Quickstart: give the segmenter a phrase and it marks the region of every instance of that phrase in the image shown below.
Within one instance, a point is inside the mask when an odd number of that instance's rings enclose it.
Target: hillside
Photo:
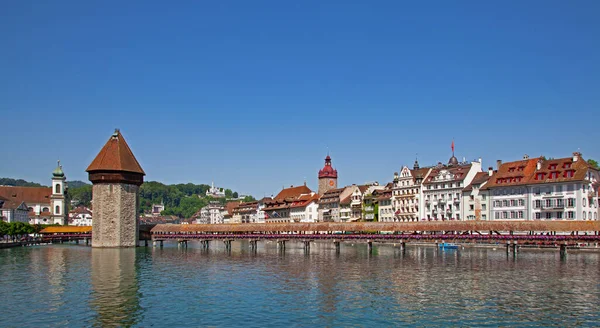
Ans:
[[[143,182],[140,188],[140,213],[150,212],[151,208],[153,204],[164,204],[166,209],[163,213],[165,215],[174,215],[185,218],[189,218],[201,208],[207,205],[209,201],[218,201],[224,205],[230,199],[238,198],[238,193],[226,188],[225,192],[226,198],[219,198],[205,197],[206,191],[211,187],[206,184],[197,185],[192,183],[167,185],[154,181]],[[76,200],[73,205],[77,206],[79,205],[90,206],[92,198],[92,185],[82,181],[67,181],[67,206],[70,206],[71,200]],[[0,178],[0,185],[25,186],[38,187],[42,185],[20,179]],[[250,201],[255,199],[250,195],[243,201]]]

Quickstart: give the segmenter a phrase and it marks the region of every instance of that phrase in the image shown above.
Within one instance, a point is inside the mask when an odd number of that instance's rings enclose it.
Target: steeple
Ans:
[[[60,164],[60,160],[58,160],[57,168],[53,171],[53,177],[57,178],[61,178],[64,177],[64,173]]]
[[[452,152],[452,156],[449,160],[448,164],[449,166],[458,165],[459,163],[457,158],[455,157],[454,152],[454,140],[452,140],[451,146]]]
[[[115,182],[123,180],[129,183],[140,185],[142,184],[145,173],[126,142],[119,129],[115,129],[115,131],[86,170],[89,174],[91,182]],[[101,179],[101,181],[96,181],[96,179]]]
[[[417,156],[415,159],[415,161],[413,167],[414,170],[418,170],[420,167],[418,160],[418,153]]]

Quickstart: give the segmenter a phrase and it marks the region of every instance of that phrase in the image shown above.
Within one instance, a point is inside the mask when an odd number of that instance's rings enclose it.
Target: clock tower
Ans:
[[[318,193],[320,197],[329,190],[337,188],[337,171],[331,165],[331,159],[329,155],[325,159],[325,166],[319,171],[318,178]]]

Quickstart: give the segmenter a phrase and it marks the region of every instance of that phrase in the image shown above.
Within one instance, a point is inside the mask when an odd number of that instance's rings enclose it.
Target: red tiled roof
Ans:
[[[538,170],[536,169],[529,182],[531,184],[536,184],[556,182],[581,181],[585,180],[590,165],[580,156],[578,160],[574,163],[572,157],[548,160],[541,161],[541,168]],[[571,177],[566,173],[571,172]],[[554,173],[556,177],[552,177]]]
[[[52,193],[52,189],[49,187],[26,187],[4,186],[0,186],[0,196],[10,201],[23,202],[30,205],[37,204],[50,204],[50,197]]]
[[[410,170],[413,178],[413,181],[417,179],[425,179],[426,176],[430,169],[431,168],[425,167],[427,168],[423,168]]]
[[[368,189],[371,186],[365,185],[359,185],[358,187],[360,191],[360,192],[364,194]]]
[[[9,209],[13,210],[19,208],[24,202],[9,200],[3,200],[3,202],[0,202],[0,208],[3,209]]]
[[[302,185],[302,186],[286,188],[281,191],[274,199],[275,200],[281,200],[287,198],[294,198],[299,196],[302,194],[309,194],[312,192],[306,185]]]
[[[318,193],[313,195],[303,195],[298,198],[292,203],[291,207],[293,208],[304,207],[308,205],[312,202],[318,201],[319,199]]]
[[[87,214],[92,215],[91,211],[88,209],[82,206],[79,206],[69,212],[69,214]]]
[[[462,190],[464,191],[468,191],[473,190],[473,185],[480,185],[489,180],[490,178],[489,172],[477,172],[475,176],[471,182],[467,187]]]
[[[87,172],[98,171],[120,171],[136,173],[145,175],[145,173],[138,162],[125,140],[118,129],[110,138],[86,170]]]
[[[497,171],[492,175],[486,185],[486,188],[490,188],[502,186],[509,186],[524,185],[528,183],[534,172],[539,158],[533,158],[529,159],[521,160],[501,164]]]
[[[458,181],[462,181],[466,178],[467,174],[471,168],[472,164],[468,164],[466,165],[437,167],[433,168],[427,179],[423,181],[423,184],[427,184],[438,183],[433,178],[438,175],[443,169],[454,175],[455,178],[452,180],[445,180],[444,182]]]
[[[351,196],[353,195],[348,195],[348,196],[341,200],[340,201],[340,205],[349,205],[351,202]]]
[[[233,210],[241,205],[242,203],[238,201],[233,201],[235,202],[227,202],[225,206],[225,208],[227,211],[229,215],[231,215],[233,214]]]

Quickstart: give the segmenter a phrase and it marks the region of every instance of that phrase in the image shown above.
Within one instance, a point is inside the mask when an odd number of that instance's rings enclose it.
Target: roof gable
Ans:
[[[124,138],[121,134],[119,130],[116,130],[86,170],[87,172],[100,171],[119,171],[137,173],[145,175],[145,173],[136,159]]]

